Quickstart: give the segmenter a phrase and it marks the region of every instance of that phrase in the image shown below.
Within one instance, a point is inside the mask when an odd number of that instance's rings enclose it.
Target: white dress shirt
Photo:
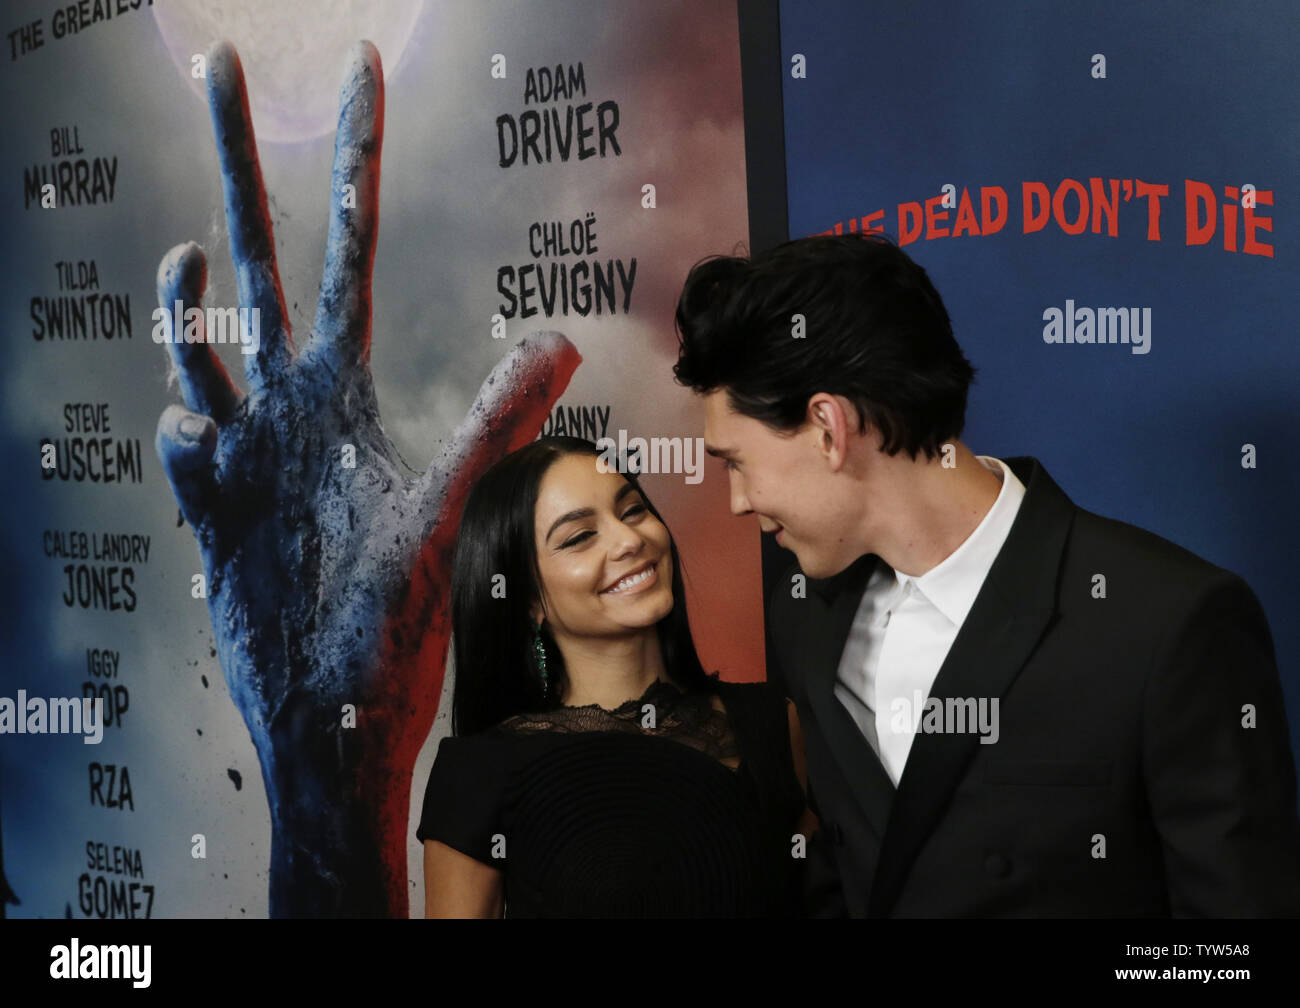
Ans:
[[[883,562],[870,577],[841,655],[834,692],[874,749],[895,786],[899,783],[927,699],[940,669],[1018,513],[1026,488],[1000,459],[978,455],[979,461],[1002,478],[1002,487],[992,507],[969,537],[939,564],[918,578],[892,571]]]

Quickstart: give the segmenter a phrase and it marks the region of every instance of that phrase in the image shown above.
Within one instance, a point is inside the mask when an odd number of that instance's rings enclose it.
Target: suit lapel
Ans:
[[[1000,698],[1007,692],[1055,617],[1059,568],[1075,507],[1034,459],[1008,459],[1007,463],[1027,488],[1013,526],[988,575],[937,676],[929,696],[942,700],[952,697]],[[869,911],[870,916],[887,915],[897,898],[916,855],[940,819],[979,742],[978,733],[959,734],[918,733],[913,742],[894,801],[874,879]]]
[[[811,588],[821,599],[821,605],[813,608],[815,625],[805,627],[800,637],[809,644],[806,684],[808,699],[828,745],[838,761],[853,794],[878,838],[884,838],[894,787],[875,752],[834,692],[838,665],[855,615],[867,583],[880,560],[872,555],[863,556],[844,572],[830,579],[809,582]]]

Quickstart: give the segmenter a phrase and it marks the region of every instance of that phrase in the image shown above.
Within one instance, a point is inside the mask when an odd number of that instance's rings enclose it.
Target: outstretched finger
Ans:
[[[363,40],[352,47],[348,54],[342,88],[331,185],[331,213],[324,271],[319,298],[311,354],[334,355],[338,370],[349,370],[368,362],[372,303],[371,281],[378,226],[379,185],[384,113],[384,81],[379,53],[373,44]]]
[[[494,369],[485,381],[467,415],[420,482],[421,510],[427,520],[435,520],[451,509],[457,512],[471,484],[496,460],[535,439],[556,400],[561,396],[582,357],[563,334],[556,332],[536,332],[520,342]]]
[[[206,516],[216,505],[217,489],[213,460],[218,440],[217,425],[209,418],[172,404],[165,409],[159,420],[155,442],[156,449],[185,521],[195,530],[201,527]]]
[[[218,424],[224,423],[241,401],[242,394],[229,376],[211,343],[207,342],[205,323],[200,302],[206,286],[206,260],[201,248],[192,242],[173,247],[161,261],[156,280],[158,301],[168,325],[168,349],[177,369],[183,398],[190,410],[210,416]]]
[[[207,54],[208,99],[221,167],[227,221],[241,307],[259,312],[254,319],[259,328],[256,353],[247,357],[246,372],[254,390],[262,387],[288,365],[292,351],[271,226],[242,67],[237,53],[229,41],[214,42]]]

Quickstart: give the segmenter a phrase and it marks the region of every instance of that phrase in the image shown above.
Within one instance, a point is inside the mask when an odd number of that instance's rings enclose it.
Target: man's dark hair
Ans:
[[[735,410],[780,431],[794,431],[807,420],[807,401],[818,392],[845,396],[859,409],[861,433],[868,421],[881,432],[885,453],[937,456],[944,442],[961,436],[968,389],[975,373],[954,338],[949,317],[925,271],[884,235],[873,233],[810,237],[791,241],[750,258],[714,256],[697,264],[689,274],[675,312],[680,354],[673,373],[679,382],[702,394],[725,388]],[[803,336],[798,337],[795,316],[803,316]]]

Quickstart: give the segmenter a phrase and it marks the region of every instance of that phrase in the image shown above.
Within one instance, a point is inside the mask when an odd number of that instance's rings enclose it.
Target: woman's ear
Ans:
[[[539,602],[534,601],[530,607],[530,619],[534,629],[544,621],[545,615],[543,610]]]

